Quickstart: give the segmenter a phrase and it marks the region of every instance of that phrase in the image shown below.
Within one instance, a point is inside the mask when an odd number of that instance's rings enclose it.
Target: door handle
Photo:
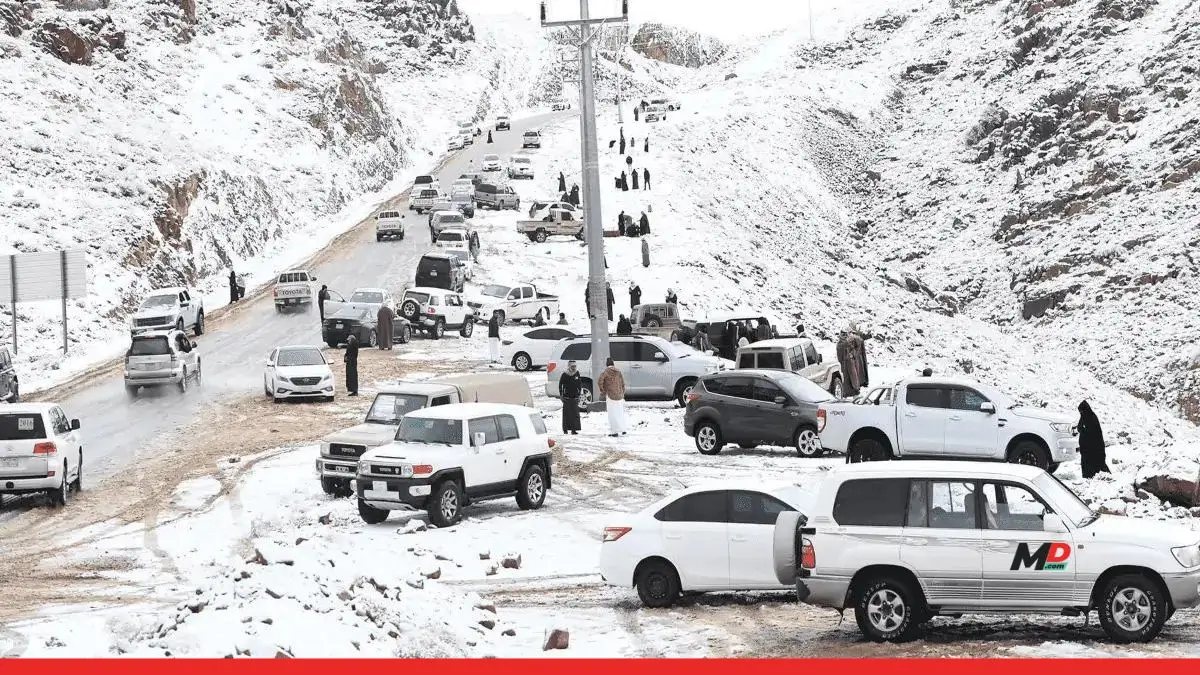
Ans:
[[[1006,425],[1007,421],[1006,419],[1000,418],[1002,419],[998,419],[998,425],[999,427],[1003,427]]]
[[[747,538],[743,536],[738,536],[734,535],[736,536],[731,536],[731,541],[738,542],[743,542],[747,541]]]
[[[639,364],[632,364],[630,367],[633,369],[640,369],[643,367]]]
[[[678,540],[682,539],[682,536],[677,534],[664,534],[664,538],[666,539],[673,540]]]
[[[952,415],[947,418],[952,421],[957,421],[961,420],[961,417],[956,415]]]
[[[904,415],[905,417],[912,418],[916,417],[916,413],[912,412],[906,412]]]
[[[988,540],[984,542],[985,548],[994,549],[1002,549],[1007,547],[1010,543],[1009,541],[1005,540]]]
[[[907,537],[902,540],[905,545],[921,546],[928,545],[928,539],[919,537]]]

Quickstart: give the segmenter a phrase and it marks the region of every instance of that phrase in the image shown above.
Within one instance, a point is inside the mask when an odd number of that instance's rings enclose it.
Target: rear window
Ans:
[[[517,157],[512,160],[514,164],[531,164],[530,159],[525,157]]]
[[[590,359],[591,355],[591,343],[586,341],[571,344],[566,347],[562,355],[560,360],[569,360],[581,361]]]
[[[744,353],[739,356],[738,365],[739,368],[748,369],[753,369],[755,366],[755,353]]]
[[[425,189],[421,191],[419,196],[423,198],[434,198],[438,196],[437,190],[429,189]]]
[[[538,132],[534,131],[528,131],[524,133],[525,138],[526,137],[535,137],[539,135]]]
[[[758,353],[757,367],[761,369],[772,369],[785,370],[783,352],[773,352],[762,352]]]
[[[420,176],[417,176],[415,180],[415,184],[430,184],[434,182],[433,177],[429,175],[424,175]]]
[[[278,279],[278,283],[297,283],[310,281],[306,272],[288,272],[280,275]]]
[[[425,304],[429,299],[429,294],[425,293],[417,292],[413,291],[409,291],[405,293],[405,299],[412,299],[421,304]]]
[[[394,211],[385,211],[379,213],[378,216],[379,219],[392,219],[401,218],[400,212]]]
[[[909,479],[864,479],[847,481],[840,486],[833,507],[833,520],[842,526],[902,527],[905,521],[909,492]]]
[[[166,336],[156,336],[154,337],[144,337],[134,338],[127,354],[131,356],[143,356],[166,355],[172,354]]]
[[[449,268],[450,264],[448,259],[433,258],[423,257],[419,263],[418,272],[427,272],[431,270],[444,270]]]
[[[23,414],[0,414],[0,440],[33,440],[46,438],[46,434],[42,416],[35,413],[27,413]]]

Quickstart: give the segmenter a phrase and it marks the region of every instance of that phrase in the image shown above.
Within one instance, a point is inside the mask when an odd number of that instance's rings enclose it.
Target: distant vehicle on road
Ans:
[[[571,109],[571,104],[564,102],[554,102],[552,105],[552,111],[560,111],[567,110]]]
[[[366,309],[372,312],[378,312],[382,305],[386,305],[395,310],[395,301],[390,291],[384,288],[356,288],[352,293],[346,306]]]
[[[52,506],[65,506],[71,493],[81,491],[84,459],[80,420],[68,418],[60,405],[52,403],[17,403],[0,408],[0,495],[16,495],[36,493],[46,493]]]
[[[485,154],[482,158],[481,167],[484,172],[497,172],[502,169],[500,157],[498,154]]]
[[[696,382],[700,377],[723,369],[727,362],[696,351],[687,346],[668,342],[664,339],[648,335],[631,335],[627,336],[610,336],[610,354],[625,380],[627,397],[631,400],[675,400],[681,407],[686,404]],[[590,403],[592,393],[591,350],[590,335],[581,335],[563,340],[556,344],[547,367],[546,395],[552,398],[559,397],[559,379],[570,361],[575,360],[584,383],[580,401],[581,407]]]
[[[579,240],[584,240],[585,225],[583,220],[577,216],[577,212],[572,210],[551,208],[538,218],[518,221],[516,225],[517,231],[525,236],[532,242],[543,243],[551,236],[569,236]]]
[[[464,139],[458,135],[454,135],[449,139],[447,147],[448,151],[455,151],[464,149],[465,145],[466,145]]]
[[[464,217],[469,219],[474,217],[475,213],[474,193],[473,186],[467,185],[463,190],[456,189],[452,191],[449,202],[452,207],[462,213]]]
[[[510,119],[508,115],[501,115],[496,118],[495,127],[496,130],[508,130],[511,128]]]
[[[431,188],[423,188],[419,190],[413,189],[410,197],[409,210],[414,210],[419,214],[430,209],[434,203],[444,198],[439,190]]]
[[[481,208],[490,208],[494,210],[509,209],[520,209],[520,199],[511,185],[483,182],[476,186],[474,197],[477,205]]]
[[[522,148],[541,148],[541,136],[539,130],[529,130],[524,133],[522,139]]]
[[[420,175],[415,178],[411,191],[415,192],[421,189],[426,189],[430,188],[435,189],[439,189],[438,181],[435,176],[429,175]]]
[[[659,106],[668,111],[675,111],[681,109],[681,103],[673,99],[663,98],[654,98],[649,101],[649,107]]]
[[[172,385],[178,387],[180,393],[185,393],[191,383],[199,385],[201,381],[201,361],[196,343],[189,340],[183,331],[172,329],[134,335],[124,361],[124,381],[127,394],[135,398],[142,387],[158,387]]]
[[[665,120],[667,111],[666,107],[659,105],[651,105],[646,107],[642,117],[643,121],[648,123],[661,121]]]
[[[306,311],[310,310],[315,300],[316,293],[313,287],[316,277],[305,270],[290,270],[281,273],[277,278],[273,291],[274,302],[277,313],[289,308],[300,308]]]
[[[317,346],[302,345],[304,346],[283,346],[274,348],[266,360],[264,372],[264,393],[276,403],[288,398],[321,398],[327,401],[333,401],[335,396],[335,385],[331,368],[321,348]]]
[[[528,155],[514,155],[510,158],[507,170],[507,175],[509,179],[518,179],[522,178],[533,179],[534,175],[531,159]]]
[[[182,331],[192,329],[196,335],[202,335],[204,328],[204,311],[202,297],[191,289],[180,287],[170,287],[151,291],[131,318],[131,334],[137,334],[149,331],[159,331],[172,328]]]
[[[405,238],[405,222],[402,215],[399,211],[391,210],[379,212],[375,217],[376,223],[376,240],[381,241],[385,239],[396,238],[402,240]]]
[[[466,272],[464,267],[456,257],[439,250],[431,250],[422,256],[418,263],[414,281],[416,286],[438,288],[456,292],[460,292],[464,289]]]

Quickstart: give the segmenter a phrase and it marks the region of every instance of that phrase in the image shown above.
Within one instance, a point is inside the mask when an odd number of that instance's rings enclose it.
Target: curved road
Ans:
[[[110,476],[127,468],[138,448],[162,434],[193,422],[203,405],[228,394],[254,393],[262,386],[262,363],[273,347],[283,344],[322,344],[317,312],[277,314],[269,291],[247,299],[211,322],[206,333],[197,339],[202,362],[203,384],[181,395],[173,388],[144,393],[135,400],[127,399],[120,369],[86,383],[59,400],[69,416],[81,418],[88,480]],[[324,252],[316,256],[307,267],[323,283],[347,297],[355,287],[387,287],[398,293],[414,276],[417,259],[430,248],[425,217],[407,211],[407,190],[379,206],[396,206],[409,215],[405,240],[375,242],[373,220],[364,221]],[[522,133],[565,113],[548,113],[512,121],[512,130],[493,133],[493,144],[486,144],[486,129],[473,145],[445,159],[437,174],[446,189],[462,173],[473,170],[484,153],[498,153],[503,158],[519,150]]]

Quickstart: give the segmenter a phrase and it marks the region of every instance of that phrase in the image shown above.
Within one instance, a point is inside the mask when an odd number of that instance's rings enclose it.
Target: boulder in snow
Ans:
[[[569,632],[564,629],[554,629],[549,632],[546,638],[543,648],[544,651],[553,650],[560,650],[569,648]]]

